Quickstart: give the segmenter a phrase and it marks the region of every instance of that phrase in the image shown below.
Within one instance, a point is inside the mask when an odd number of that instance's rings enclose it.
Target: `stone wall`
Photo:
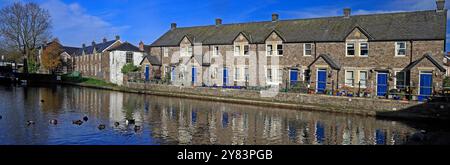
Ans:
[[[126,87],[142,91],[144,89],[162,92],[168,94],[172,93],[180,94],[197,95],[208,96],[211,98],[220,98],[263,101],[285,103],[291,103],[301,105],[317,105],[338,111],[355,110],[363,110],[372,112],[379,111],[388,111],[405,109],[419,104],[419,102],[409,101],[411,102],[392,100],[377,99],[363,98],[317,95],[294,93],[284,93],[280,92],[274,97],[262,97],[260,91],[256,91],[232,89],[212,88],[194,87],[196,88],[188,87],[170,86],[164,85],[136,83],[128,83]]]

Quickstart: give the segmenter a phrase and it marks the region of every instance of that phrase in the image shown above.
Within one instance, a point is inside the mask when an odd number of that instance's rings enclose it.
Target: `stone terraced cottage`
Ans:
[[[188,27],[177,27],[176,23],[172,23],[170,29],[157,40],[143,49],[150,55],[158,59],[162,73],[160,78],[170,78],[173,85],[198,86],[277,86],[292,86],[303,81],[318,94],[342,88],[370,90],[377,96],[385,96],[388,91],[395,88],[402,89],[408,86],[415,88],[411,93],[422,96],[428,96],[442,88],[442,82],[446,71],[443,66],[446,38],[447,11],[444,7],[445,0],[437,0],[437,10],[361,15],[351,15],[351,9],[344,9],[344,16],[304,19],[280,20],[277,14],[272,14],[272,21],[226,24],[222,24],[222,19],[216,19],[215,25]]]

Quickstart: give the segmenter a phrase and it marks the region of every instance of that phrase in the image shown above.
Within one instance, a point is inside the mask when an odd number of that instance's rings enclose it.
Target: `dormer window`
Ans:
[[[355,54],[355,44],[353,43],[347,43],[346,46],[346,56],[354,56]]]
[[[235,45],[234,50],[234,54],[235,56],[239,56],[240,54],[240,48],[242,48],[238,45]]]
[[[213,54],[214,56],[218,56],[219,54],[219,47],[218,46],[214,46],[213,50]]]
[[[192,47],[188,47],[188,54],[186,55],[191,56],[193,55],[193,48]]]
[[[267,50],[266,54],[268,55],[266,56],[270,56],[273,55],[273,46],[271,45],[267,45],[267,49],[265,50]]]
[[[249,45],[244,45],[244,55],[249,55]]]
[[[277,47],[277,55],[283,55],[283,45],[282,44],[278,44]]]
[[[360,43],[360,56],[368,56],[369,52],[368,47],[368,43]]]

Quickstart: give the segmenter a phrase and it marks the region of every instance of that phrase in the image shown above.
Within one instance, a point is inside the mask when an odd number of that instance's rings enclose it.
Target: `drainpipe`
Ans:
[[[163,67],[163,47],[160,47],[160,55],[161,65],[159,69],[160,69],[160,79],[162,79],[163,75],[162,73],[163,69],[162,71]]]
[[[317,48],[315,40],[313,43],[314,43],[314,59],[318,58],[317,57]]]
[[[410,63],[412,63],[413,59],[413,42],[414,41],[410,40]]]
[[[256,43],[256,62],[257,66],[256,71],[256,79],[257,83],[256,81],[256,86],[260,86],[259,73],[259,68],[260,70],[259,65],[259,53],[258,49],[259,45],[260,44]]]

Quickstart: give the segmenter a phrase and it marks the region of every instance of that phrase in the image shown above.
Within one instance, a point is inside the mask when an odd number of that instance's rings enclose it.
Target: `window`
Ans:
[[[219,47],[218,46],[214,46],[213,51],[213,55],[218,56],[219,54]]]
[[[283,55],[283,45],[279,44],[278,46],[277,44],[277,51],[278,55]]]
[[[240,80],[240,69],[237,67],[235,67],[235,75],[234,79],[236,80]]]
[[[347,53],[346,51],[347,54],[345,55],[350,56],[354,56],[355,54],[355,44],[353,43],[347,43],[346,49],[347,47]]]
[[[188,54],[186,55],[191,56],[193,55],[193,49],[190,45],[188,48]]]
[[[171,80],[174,81],[175,81],[176,73],[175,67],[171,67]]]
[[[216,67],[212,68],[214,69],[212,73],[212,78],[215,79],[217,78],[218,68]]]
[[[272,76],[272,70],[273,69],[269,68],[267,70],[267,78],[268,82],[272,82],[273,81]]]
[[[234,55],[236,56],[240,55],[240,46],[238,45],[236,45],[234,51]]]
[[[249,55],[249,45],[244,45],[244,55]]]
[[[360,87],[364,88],[367,87],[367,80],[368,76],[367,71],[360,71],[359,78]]]
[[[360,56],[368,56],[369,52],[368,47],[368,43],[360,43]]]
[[[185,71],[186,69],[187,68],[183,67],[181,68],[181,72],[179,76],[180,80],[184,80],[185,75]]]
[[[345,85],[353,87],[354,85],[354,71],[346,71],[345,76]]]
[[[127,52],[126,55],[126,63],[130,63],[133,64],[133,53],[131,52]]]
[[[247,81],[249,81],[249,68],[247,67],[244,68],[244,74],[246,82]]]
[[[399,56],[405,56],[406,54],[406,42],[396,42],[396,54],[394,55]]]
[[[401,89],[405,88],[405,81],[406,75],[405,77],[405,72],[404,72],[399,71],[395,72],[395,84],[396,82],[395,86],[397,89]]]
[[[163,53],[162,53],[164,57],[168,57],[168,48],[165,47],[162,49]]]
[[[304,54],[302,55],[307,56],[311,56],[312,54],[312,44],[304,44]]]
[[[266,48],[267,52],[266,51],[267,55],[267,56],[271,56],[273,53],[273,46],[271,45],[267,45],[267,50]]]
[[[282,69],[278,69],[278,73],[277,74],[278,78],[278,82],[281,83],[282,82],[283,70]]]

